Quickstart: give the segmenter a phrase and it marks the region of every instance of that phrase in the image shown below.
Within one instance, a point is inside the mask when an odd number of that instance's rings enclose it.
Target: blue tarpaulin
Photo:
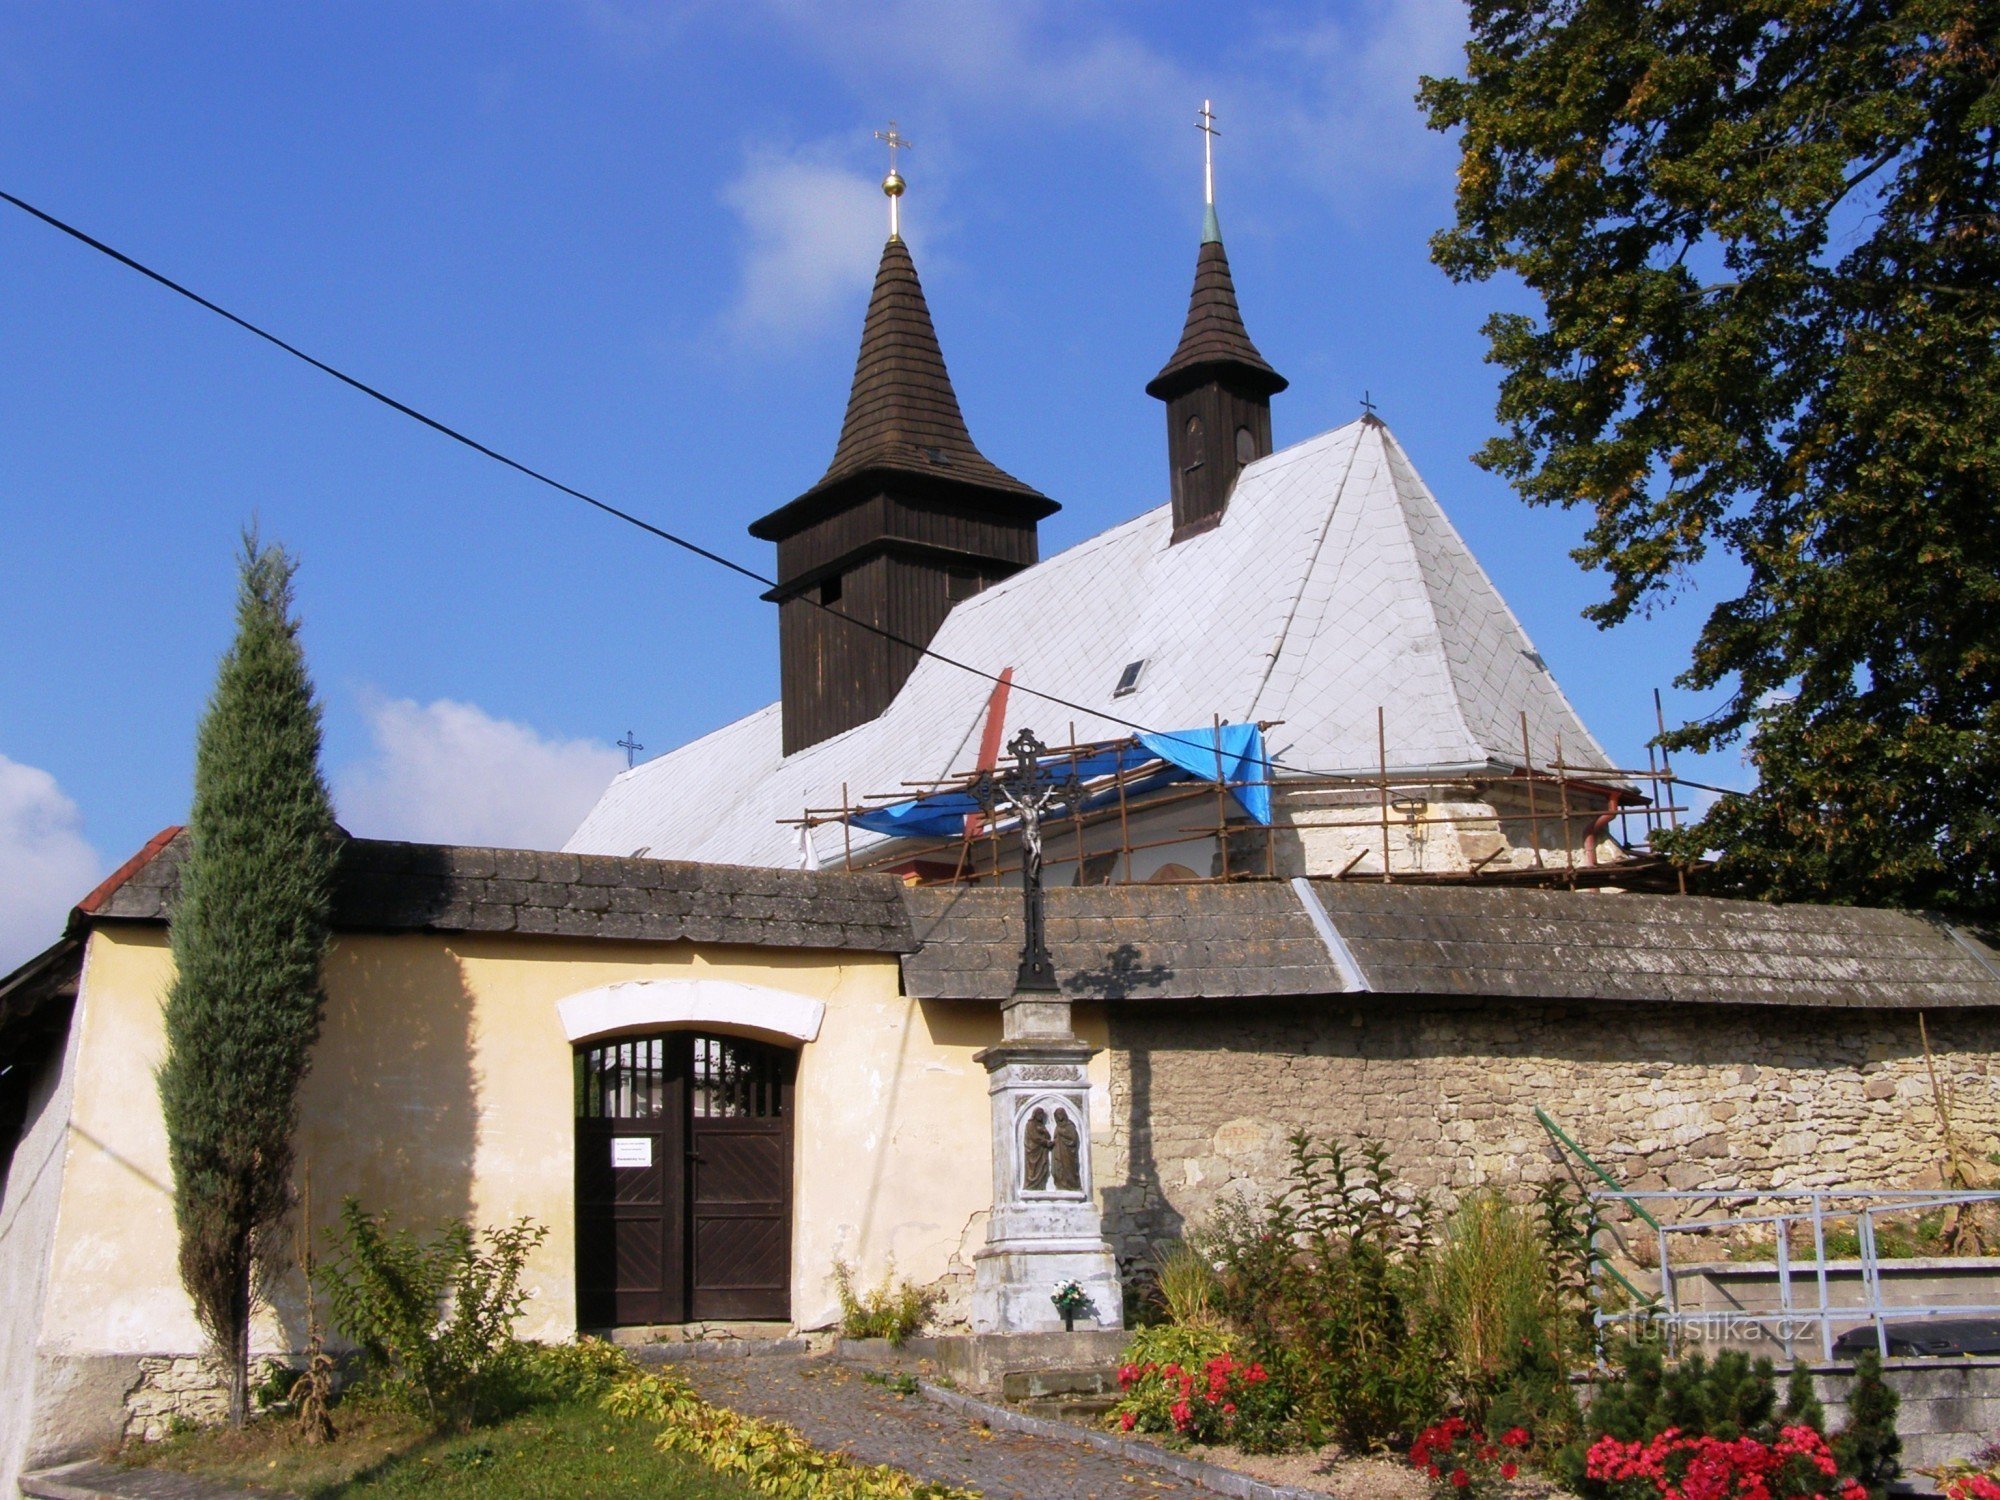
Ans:
[[[1075,774],[1086,783],[1164,761],[1157,775],[1146,777],[1144,784],[1192,779],[1214,782],[1219,773],[1247,814],[1259,824],[1269,825],[1271,815],[1270,769],[1261,731],[1255,724],[1233,724],[1161,733],[1143,733],[1131,739],[1091,746],[1076,753]],[[959,837],[965,828],[964,818],[984,811],[968,790],[951,789],[850,815],[847,821],[856,828],[899,837]],[[1044,759],[1043,763],[1058,775],[1068,774],[1072,761],[1069,753]],[[1095,791],[1086,801],[1086,809],[1116,798],[1116,787]]]

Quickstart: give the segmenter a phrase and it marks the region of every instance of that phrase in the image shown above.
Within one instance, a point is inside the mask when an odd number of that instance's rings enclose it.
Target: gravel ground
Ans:
[[[1189,1456],[1248,1474],[1268,1483],[1317,1491],[1340,1500],[1428,1500],[1429,1487],[1407,1461],[1388,1457],[1351,1457],[1335,1446],[1317,1450],[1282,1454],[1243,1454],[1225,1447],[1189,1449]]]
[[[1078,1444],[986,1429],[918,1395],[903,1396],[863,1378],[857,1370],[822,1359],[775,1356],[687,1361],[676,1366],[706,1400],[744,1412],[788,1422],[821,1447],[840,1450],[863,1462],[890,1464],[920,1476],[978,1489],[989,1500],[1110,1500],[1116,1497],[1168,1497],[1180,1500],[1216,1500],[1216,1494],[1149,1465],[1126,1463]]]

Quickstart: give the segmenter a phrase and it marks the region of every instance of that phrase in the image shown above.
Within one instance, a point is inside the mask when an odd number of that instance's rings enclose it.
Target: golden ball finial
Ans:
[[[901,175],[892,168],[883,181],[882,188],[885,195],[893,199],[902,196],[905,190],[905,181]]]

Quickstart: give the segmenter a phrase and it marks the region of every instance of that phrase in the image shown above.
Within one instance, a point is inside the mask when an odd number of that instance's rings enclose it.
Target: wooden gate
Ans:
[[[793,1053],[739,1038],[670,1033],[587,1045],[577,1051],[575,1068],[577,1289],[580,1326],[664,1324],[698,1319],[789,1319]]]

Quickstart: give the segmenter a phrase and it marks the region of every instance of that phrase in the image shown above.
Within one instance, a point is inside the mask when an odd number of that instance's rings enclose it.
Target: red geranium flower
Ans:
[[[1470,1485],[1470,1477],[1465,1469],[1459,1468],[1452,1471],[1450,1481],[1454,1487],[1464,1489]]]
[[[1499,1472],[1504,1480],[1512,1480],[1518,1475],[1518,1466],[1512,1461],[1501,1463]]]

